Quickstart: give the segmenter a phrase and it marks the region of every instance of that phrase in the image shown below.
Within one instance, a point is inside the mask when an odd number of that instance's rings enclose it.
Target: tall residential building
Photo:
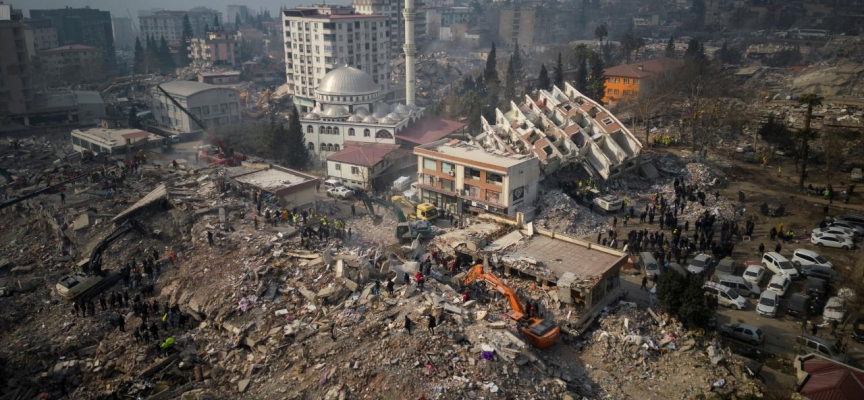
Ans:
[[[338,67],[348,65],[366,72],[381,89],[386,92],[390,77],[389,65],[390,41],[390,17],[385,15],[369,14],[357,14],[352,7],[323,5],[283,10],[282,16],[286,50],[285,61],[288,92],[294,96],[294,101],[304,112],[315,106],[315,91],[325,74]]]
[[[197,7],[187,11],[171,11],[167,10],[147,11],[139,11],[139,23],[142,40],[152,35],[157,41],[163,36],[169,44],[177,43],[182,39],[183,31],[183,21],[184,15],[188,15],[194,36],[199,37],[204,35],[208,27],[213,28],[215,22],[222,24],[221,13],[217,11],[201,7]]]
[[[442,32],[448,32],[453,25],[463,23],[468,23],[472,18],[475,10],[471,7],[434,7],[425,9],[426,21],[426,34],[429,39],[437,40],[442,38]]]
[[[136,37],[134,33],[131,17],[112,17],[112,26],[115,45],[119,48],[124,48],[133,49]]]
[[[161,87],[179,103],[205,123],[208,129],[240,122],[240,111],[238,91],[234,88],[217,86],[204,83],[188,81],[174,81],[161,84]],[[151,109],[159,128],[173,132],[197,132],[202,130],[200,126],[160,91],[154,87],[151,93],[152,98]]]
[[[238,41],[233,33],[221,31],[215,32],[208,32],[204,38],[192,38],[189,44],[189,51],[190,59],[197,64],[211,66],[236,66],[240,64],[240,51]]]
[[[358,14],[372,14],[389,16],[390,22],[390,46],[391,50],[390,55],[393,58],[398,58],[402,55],[401,49],[405,39],[405,32],[404,19],[402,12],[404,5],[404,0],[353,0],[352,4]],[[425,10],[421,10],[423,6],[424,2],[419,0],[415,0],[415,41],[422,42],[426,35],[426,23]]]
[[[533,46],[535,39],[535,32],[536,10],[533,8],[521,8],[517,5],[503,8],[500,10],[499,35],[504,45],[511,46],[517,39],[520,46]]]
[[[25,20],[25,40],[29,56],[34,57],[40,51],[58,47],[57,31],[51,24],[51,20]]]
[[[70,45],[84,45],[94,47],[102,51],[103,65],[109,71],[116,67],[115,45],[110,12],[87,7],[83,8],[70,8],[47,10],[30,10],[31,19],[44,19],[51,20],[51,24],[57,29],[58,46]]]
[[[246,23],[250,19],[251,15],[247,6],[243,5],[227,5],[227,19],[224,21],[229,24],[234,24],[238,14],[242,23]]]
[[[42,72],[54,77],[62,77],[62,79],[91,81],[103,77],[101,68],[98,61],[102,59],[102,51],[94,47],[79,45],[68,45],[42,51],[39,54],[42,68]]]
[[[4,124],[4,119],[19,115],[25,114],[28,108],[32,106],[33,96],[29,71],[29,58],[25,38],[25,28],[21,21],[24,15],[18,10],[13,10],[11,5],[0,4],[0,52],[3,60],[0,64],[0,125]]]

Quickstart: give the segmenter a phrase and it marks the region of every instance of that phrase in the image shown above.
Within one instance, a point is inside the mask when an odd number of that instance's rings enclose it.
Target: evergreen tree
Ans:
[[[158,53],[159,64],[161,69],[166,70],[172,70],[176,67],[169,47],[166,40],[163,35],[160,40],[159,44]]]
[[[220,26],[218,14],[214,14],[214,16],[213,29],[217,31],[219,30]]]
[[[668,58],[676,58],[674,37],[670,35],[669,42],[668,40],[664,55]]]
[[[684,59],[698,60],[707,58],[706,57],[704,52],[704,48],[699,40],[695,38],[693,38],[688,42],[688,46],[684,54]]]
[[[137,112],[137,107],[133,104],[130,109],[127,118],[127,122],[129,127],[132,128],[139,128],[139,122],[137,116],[138,110]]]
[[[559,89],[563,87],[564,80],[564,76],[562,55],[559,51],[556,65],[553,70],[554,76],[554,83]]]
[[[188,15],[189,14],[184,14],[183,20],[182,25],[183,23],[183,29],[182,34],[185,39],[191,39],[194,35],[193,29],[190,22]]]
[[[582,55],[578,61],[578,66],[576,78],[575,83],[576,88],[579,92],[587,95],[588,91],[588,83],[589,69],[586,55]]]
[[[488,89],[483,75],[479,75],[475,81],[475,91],[478,96],[484,99],[488,94]]]
[[[475,91],[469,91],[462,97],[462,109],[467,110],[466,114],[468,121],[468,131],[472,134],[480,133],[482,128],[481,119],[482,113],[481,104],[481,100]]]
[[[140,74],[144,73],[146,69],[145,60],[145,51],[142,45],[139,37],[136,37],[135,45],[134,50],[134,63],[133,70],[135,74]]]
[[[511,56],[509,60],[506,74],[504,94],[503,102],[509,102],[515,99],[516,95],[515,90],[515,83],[516,77],[514,56]]]
[[[523,70],[524,66],[521,57],[521,51],[518,42],[518,38],[514,42],[513,56],[512,54],[511,58],[513,63],[515,75],[517,78],[521,78],[524,72]]]
[[[190,62],[189,55],[187,45],[193,37],[193,30],[187,14],[183,18],[183,28],[181,40],[180,58],[181,66],[186,67]]]
[[[211,31],[210,26],[210,25],[205,23],[204,33],[206,34],[206,33]]]
[[[275,137],[284,137],[285,158],[290,167],[296,169],[303,169],[308,165],[309,159],[309,154],[305,142],[305,138],[300,121],[299,113],[295,105],[289,118],[287,132],[281,133],[285,129],[280,122],[277,128],[281,131]]]
[[[235,15],[235,19],[234,23],[235,25],[235,29],[239,29],[240,25],[241,25],[241,21],[239,13],[238,13],[236,14]]]
[[[463,94],[467,93],[470,91],[474,91],[476,87],[474,79],[469,75],[463,81],[461,92]]]
[[[486,64],[483,76],[484,76],[486,84],[489,87],[496,85],[499,80],[497,72],[496,57],[496,50],[495,43],[493,42],[489,53],[486,62]]]
[[[147,44],[145,54],[145,73],[151,73],[159,69],[158,47],[155,40],[153,38],[151,34],[147,39]]]
[[[547,90],[551,89],[551,83],[548,71],[545,66],[545,64],[541,64],[541,67],[538,78],[538,89]]]
[[[588,96],[592,99],[601,104],[602,100],[605,95],[605,80],[603,76],[604,64],[601,56],[596,52],[591,52],[588,58],[588,62],[590,67],[590,77],[588,87]]]

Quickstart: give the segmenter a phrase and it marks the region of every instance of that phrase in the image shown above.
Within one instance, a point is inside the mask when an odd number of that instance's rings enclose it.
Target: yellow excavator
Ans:
[[[391,202],[403,209],[403,211],[410,210],[404,213],[411,219],[418,219],[433,222],[437,219],[438,215],[437,207],[431,203],[425,203],[415,204],[402,195],[395,195],[391,197]]]
[[[255,119],[259,118],[264,115],[265,111],[263,106],[266,101],[269,105],[269,99],[272,92],[268,87],[262,94],[258,99],[255,106],[255,109],[248,109],[246,112],[247,117]],[[240,100],[242,100],[245,104],[248,100],[249,96],[249,92],[243,92],[239,94]]]

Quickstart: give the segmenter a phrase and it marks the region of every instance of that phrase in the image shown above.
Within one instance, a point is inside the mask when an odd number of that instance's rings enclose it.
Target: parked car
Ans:
[[[746,324],[723,324],[717,329],[722,336],[728,337],[747,342],[753,345],[758,345],[764,343],[764,333],[758,328],[752,325]]]
[[[729,258],[724,258],[717,263],[714,274],[718,275],[722,274],[729,275],[734,275],[735,271],[735,264],[733,260]]]
[[[841,237],[847,237],[851,240],[855,240],[856,233],[854,230],[840,227],[833,227],[829,226],[824,228],[817,228],[812,231],[812,233],[820,233],[829,234]]]
[[[327,179],[323,182],[324,184],[325,189],[329,189],[343,186],[343,185],[339,180],[332,178],[328,178],[330,179]]]
[[[813,277],[825,280],[830,283],[830,281],[838,279],[840,276],[836,271],[830,268],[819,266],[807,266],[802,268],[801,271],[802,276],[807,277]]]
[[[650,252],[641,252],[640,255],[642,266],[646,276],[650,279],[656,274],[658,278],[662,273],[660,266]]]
[[[845,315],[845,299],[839,296],[835,296],[830,298],[829,298],[825,305],[823,312],[823,320],[827,322],[832,321],[842,322]]]
[[[834,222],[843,221],[853,224],[860,227],[864,227],[864,215],[858,214],[846,214],[841,216],[834,218]]]
[[[775,292],[765,290],[760,296],[756,308],[756,312],[760,315],[766,317],[773,318],[776,316],[779,305],[779,296]]]
[[[811,296],[815,296],[819,298],[824,297],[827,293],[827,282],[822,279],[814,277],[808,277],[807,280],[807,287],[806,285],[807,294]]]
[[[842,228],[849,229],[855,232],[859,236],[864,236],[864,227],[855,224],[845,220],[836,220],[828,225],[828,227],[837,227]]]
[[[805,249],[801,249],[799,248],[794,251],[792,259],[792,263],[799,267],[812,265],[828,267],[829,268],[833,268],[833,264],[818,253]]]
[[[825,339],[810,335],[803,334],[796,337],[796,353],[800,354],[815,353],[839,361],[844,361],[844,357],[842,349],[838,348],[835,343]]]
[[[864,343],[864,314],[858,316],[855,320],[852,325],[852,333],[853,339],[859,342]]]
[[[335,187],[327,190],[327,196],[332,197],[339,199],[345,199],[353,197],[354,191],[346,187]]]
[[[744,279],[754,285],[759,285],[763,278],[765,274],[765,269],[760,265],[748,265],[743,275]]]
[[[796,318],[806,318],[809,314],[809,310],[811,302],[811,298],[803,293],[793,293],[790,298],[787,304],[786,314],[787,314]]]
[[[786,293],[791,285],[791,281],[788,276],[781,274],[777,274],[772,277],[767,286],[767,290],[777,293],[781,297],[785,296]]]
[[[703,287],[706,295],[711,296],[717,299],[719,305],[721,305],[738,310],[742,310],[746,308],[747,303],[746,299],[735,291],[725,286],[718,283],[709,281],[704,283]]]
[[[707,270],[711,269],[712,263],[712,256],[703,253],[694,257],[690,262],[687,267],[688,272],[695,274],[706,275]]]
[[[763,255],[762,264],[769,270],[776,274],[788,275],[790,279],[794,280],[799,278],[800,274],[790,261],[778,253],[774,252],[768,252]]]
[[[843,237],[825,233],[813,233],[811,236],[811,243],[820,247],[824,247],[841,248],[845,250],[849,250],[855,247],[854,243],[850,237]]]
[[[759,297],[761,293],[759,286],[746,281],[743,277],[734,275],[718,274],[712,280],[735,291],[741,296],[750,297],[755,299]]]

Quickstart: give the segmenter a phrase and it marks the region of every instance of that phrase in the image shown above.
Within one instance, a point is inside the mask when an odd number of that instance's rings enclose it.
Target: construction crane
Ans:
[[[424,238],[428,238],[432,236],[431,222],[424,220],[415,220],[409,221],[401,209],[397,206],[385,200],[370,196],[364,191],[360,191],[359,197],[363,201],[364,205],[372,218],[375,225],[381,224],[383,218],[375,213],[373,203],[381,206],[392,212],[397,217],[397,222],[396,237],[401,241],[412,240],[417,237]]]
[[[475,281],[479,280],[485,282],[494,287],[495,290],[508,298],[511,309],[506,315],[518,323],[518,329],[528,340],[533,346],[539,349],[544,349],[549,347],[556,343],[560,337],[560,328],[551,321],[546,320],[536,317],[526,315],[525,310],[514,291],[507,286],[496,276],[491,272],[484,272],[482,264],[477,264],[471,269],[463,279],[463,284],[468,285]]]
[[[63,297],[72,300],[82,299],[87,300],[116,284],[122,278],[122,274],[117,270],[105,276],[102,269],[102,254],[114,242],[133,230],[137,231],[145,237],[150,233],[147,227],[133,219],[127,219],[110,234],[96,245],[92,251],[90,257],[78,263],[80,272],[62,277],[56,285],[57,292]]]

